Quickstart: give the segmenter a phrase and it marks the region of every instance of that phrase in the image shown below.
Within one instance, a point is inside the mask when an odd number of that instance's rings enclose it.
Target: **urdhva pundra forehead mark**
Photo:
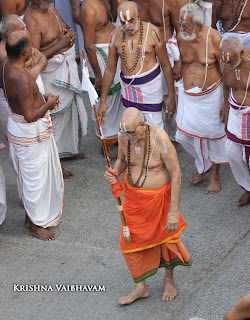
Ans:
[[[120,19],[123,23],[124,22],[128,23],[130,20],[130,11],[128,10],[125,11],[127,12],[122,12],[121,10],[119,16],[120,14]]]

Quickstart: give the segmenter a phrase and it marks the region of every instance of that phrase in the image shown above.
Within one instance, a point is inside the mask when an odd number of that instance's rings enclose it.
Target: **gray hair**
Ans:
[[[204,15],[202,9],[197,5],[193,3],[191,4],[187,4],[181,8],[180,13],[180,18],[183,13],[184,15],[184,19],[186,19],[187,15],[190,15],[192,19],[192,23],[193,25],[197,25],[199,23],[202,27],[204,19]]]
[[[119,12],[120,12],[122,7],[126,4],[130,3],[134,5],[136,11],[136,15],[140,12],[140,8],[137,2],[133,1],[126,1],[122,2],[118,7],[117,10],[117,14],[119,17]]]
[[[19,17],[15,14],[11,14],[4,17],[3,18],[0,24],[0,30],[2,37],[6,37],[7,32],[12,32],[14,30],[15,26],[15,24],[13,24],[13,19],[14,17],[18,18]]]
[[[242,52],[243,48],[243,42],[242,38],[235,36],[229,35],[225,37],[224,37],[221,42],[220,44],[220,48],[224,47],[225,43],[225,42],[230,43],[229,46],[229,48],[234,48],[237,54],[240,54]]]

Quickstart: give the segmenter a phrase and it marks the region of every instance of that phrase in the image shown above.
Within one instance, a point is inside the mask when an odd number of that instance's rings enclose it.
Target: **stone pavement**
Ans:
[[[0,151],[0,161],[6,180],[8,207],[6,218],[0,229],[0,320],[39,320],[43,319],[58,320],[98,319],[111,320],[187,320],[193,317],[199,317],[208,320],[219,320],[242,296],[249,293],[250,275],[249,267],[250,261],[250,235],[249,231],[250,215],[250,206],[239,208],[236,203],[242,191],[233,178],[229,165],[223,165],[221,169],[222,191],[211,196],[204,193],[208,180],[207,174],[201,184],[194,186],[189,182],[189,176],[196,171],[192,158],[183,151],[178,154],[182,172],[182,191],[180,205],[180,210],[189,226],[180,237],[194,260],[191,267],[177,267],[175,271],[176,283],[179,293],[178,297],[170,302],[161,302],[164,270],[159,270],[157,274],[147,280],[151,294],[148,299],[140,300],[129,306],[119,306],[117,301],[120,296],[127,295],[133,288],[134,284],[121,253],[119,245],[119,230],[120,222],[115,200],[112,197],[110,188],[105,182],[103,177],[106,163],[100,152],[101,143],[95,136],[90,107],[88,108],[89,120],[88,136],[83,141],[82,150],[90,155],[87,160],[64,162],[64,167],[74,172],[76,176],[65,182],[64,212],[58,227],[54,228],[59,235],[57,241],[45,242],[30,236],[24,226],[25,213],[17,194],[15,174],[9,162],[7,148]],[[58,292],[55,284],[75,285],[105,285],[105,292]],[[53,291],[45,292],[22,292],[14,291],[13,284],[38,285],[51,285]],[[0,140],[4,140],[2,132],[0,132]]]

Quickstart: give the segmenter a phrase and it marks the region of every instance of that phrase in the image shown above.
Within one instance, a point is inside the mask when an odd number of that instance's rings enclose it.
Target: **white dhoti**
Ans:
[[[250,32],[236,31],[238,32],[224,32],[224,30],[221,21],[217,21],[216,26],[219,33],[221,34],[222,38],[223,38],[229,35],[238,37],[242,38],[243,43],[243,47],[248,48],[250,48]]]
[[[5,216],[7,208],[6,196],[5,181],[4,175],[0,165],[0,225],[2,224],[5,218]],[[4,146],[2,142],[0,140],[0,148],[1,150]]]
[[[5,135],[7,134],[7,128],[9,113],[9,106],[4,94],[4,91],[1,87],[0,90],[0,119],[2,128]]]
[[[162,74],[160,66],[158,62],[153,68],[148,71],[138,75],[139,76],[126,76],[121,72],[120,76],[121,78],[121,84],[122,102],[125,108],[134,107],[140,110],[144,115],[145,120],[151,125],[163,128],[162,109],[163,96],[162,83]]]
[[[106,100],[107,108],[105,118],[105,122],[102,126],[102,128],[106,143],[109,144],[116,142],[118,138],[118,134],[120,121],[121,116],[125,109],[122,105],[121,98],[120,82],[119,78],[120,66],[120,59],[117,65],[116,73],[113,80],[109,93]],[[102,44],[95,44],[96,54],[98,62],[99,68],[103,77],[106,66],[108,57],[109,43],[104,43]],[[93,85],[95,84],[95,76],[93,71],[88,61],[88,68],[90,76],[90,79]],[[95,126],[96,134],[99,138],[99,133],[97,125]],[[99,110],[100,101],[99,97],[96,106]],[[92,118],[95,122],[95,115],[93,110],[92,113]]]
[[[199,0],[199,5],[201,8],[203,12],[204,18],[203,25],[206,26],[211,27],[212,21],[212,6],[213,4],[209,2],[201,0]]]
[[[17,173],[19,194],[21,195],[23,204],[26,212],[31,221],[36,225],[45,228],[57,225],[62,213],[64,184],[62,174],[60,162],[56,145],[52,132],[52,122],[49,112],[42,118],[30,123],[26,122],[23,116],[10,112],[8,124],[8,130],[7,134],[10,148],[10,155],[14,168]]]
[[[241,105],[235,100],[231,91],[229,100],[230,106],[227,131],[227,137],[226,150],[228,157],[230,166],[236,181],[245,190],[250,192],[250,106]]]
[[[78,70],[75,58],[75,49],[74,46],[66,52],[54,56],[48,60],[48,64],[45,70],[41,74],[44,83],[45,93],[51,92],[56,95],[58,94],[61,102],[59,110],[51,112],[51,115],[53,119],[53,132],[60,158],[72,157],[78,153],[80,146],[82,137],[86,135],[87,131],[87,115],[82,98],[81,86],[78,75]]]
[[[197,87],[188,90],[184,90],[183,83],[180,87],[176,121],[177,121],[177,126],[176,141],[182,144],[183,148],[194,157],[197,170],[200,174],[206,172],[211,167],[212,163],[228,163],[225,151],[226,134],[224,129],[224,125],[219,116],[220,109],[224,99],[223,94],[223,88],[222,81],[221,79],[204,91]]]

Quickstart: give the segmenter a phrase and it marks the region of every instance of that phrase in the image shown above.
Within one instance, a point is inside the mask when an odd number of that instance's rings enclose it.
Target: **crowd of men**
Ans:
[[[26,212],[25,224],[30,234],[43,240],[54,240],[58,236],[47,228],[58,224],[62,212],[64,187],[63,178],[67,179],[75,175],[60,165],[63,159],[85,160],[88,155],[78,153],[82,141],[87,132],[87,116],[81,92],[86,89],[80,81],[81,74],[78,67],[86,63],[91,81],[98,95],[96,103],[102,131],[96,126],[96,135],[106,143],[109,159],[116,160],[113,171],[105,171],[105,178],[111,185],[116,196],[124,188],[123,210],[127,225],[122,227],[120,240],[122,253],[135,282],[135,289],[127,296],[120,299],[119,304],[131,304],[135,299],[149,297],[149,290],[144,279],[156,273],[159,267],[166,267],[162,301],[172,300],[177,294],[172,269],[177,265],[190,266],[192,261],[179,236],[187,226],[179,210],[181,175],[177,155],[181,145],[194,159],[197,171],[189,180],[194,184],[198,184],[206,172],[210,171],[209,184],[204,192],[211,194],[219,192],[221,188],[219,170],[221,164],[229,163],[236,181],[245,190],[238,202],[238,206],[247,205],[250,200],[250,3],[242,0],[235,2],[229,0],[201,1],[196,4],[186,0],[149,0],[145,1],[101,0],[16,0],[8,1],[0,0],[1,27],[0,60],[0,120],[9,145],[10,159],[17,175],[19,194]],[[3,173],[0,166],[0,225],[3,221],[7,208]],[[118,154],[110,147],[118,141]],[[123,185],[117,177],[125,171]]]

